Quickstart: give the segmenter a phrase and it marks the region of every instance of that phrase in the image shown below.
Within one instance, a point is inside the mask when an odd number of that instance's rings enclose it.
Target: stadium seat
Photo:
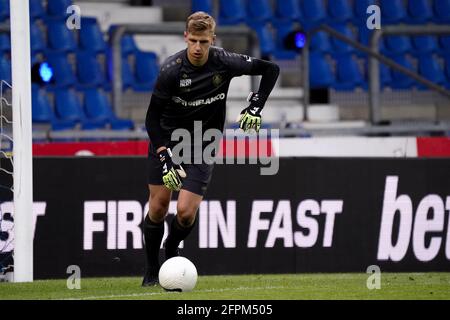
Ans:
[[[47,4],[47,13],[50,18],[63,19],[65,19],[68,14],[67,13],[67,8],[73,4],[72,0],[49,0]]]
[[[11,0],[0,0],[0,22],[2,22],[8,19],[9,19],[10,11],[10,6],[9,1]]]
[[[353,14],[352,7],[349,1],[350,0],[334,0],[332,1],[328,1],[328,21],[331,23],[344,23],[352,20],[353,18]]]
[[[329,34],[323,31],[319,31],[314,34],[311,39],[310,45],[310,49],[313,51],[320,51],[326,53],[332,52],[332,48]]]
[[[300,0],[302,16],[302,23],[306,31],[307,30],[324,22],[327,16],[326,12],[326,8],[323,0]]]
[[[0,33],[0,55],[9,54],[11,53],[11,41],[10,37],[8,33]]]
[[[350,55],[341,55],[336,60],[336,80],[334,84],[333,83],[333,88],[339,91],[344,91],[353,90],[357,87],[361,86],[364,82],[364,78],[356,60]]]
[[[65,53],[60,53],[55,52],[51,53],[47,53],[48,62],[53,70],[54,80],[51,86],[52,89],[63,87],[67,87],[75,85],[77,82],[74,71],[72,66],[69,62]]]
[[[209,14],[213,14],[213,0],[191,0],[191,13],[198,12],[196,11],[201,11],[205,12]]]
[[[110,89],[110,86],[106,79],[105,73],[100,64],[97,60],[95,55],[91,52],[85,51],[81,51],[77,53],[76,71],[79,82],[78,87],[83,88],[106,86],[107,89]]]
[[[136,81],[133,85],[133,89],[136,91],[149,91],[153,90],[154,85],[156,81],[160,68],[158,63],[158,59],[156,54],[152,52],[136,52],[135,77]]]
[[[416,55],[428,54],[439,51],[438,50],[438,42],[435,36],[421,35],[423,36],[416,36],[412,37],[413,51]]]
[[[445,69],[444,69],[446,77],[446,85],[445,83],[446,88],[450,90],[450,55],[448,56],[446,56],[444,60],[445,60]]]
[[[66,121],[73,121],[81,125],[81,128],[86,130],[93,129],[101,129],[105,128],[106,124],[105,120],[92,119],[88,119],[83,109],[79,99],[76,92],[72,90],[63,89],[59,89],[55,91],[55,111],[58,117]]]
[[[368,7],[372,5],[376,5],[378,1],[374,0],[358,0],[353,2],[353,12],[354,10],[353,20],[354,24],[359,25],[363,25],[365,28],[369,15],[367,12]]]
[[[133,36],[127,33],[122,36],[121,41],[121,52],[123,57],[133,54],[138,51],[138,49]],[[109,29],[108,28],[108,33],[110,41],[111,41],[112,37],[113,37],[114,31],[117,27],[117,25],[111,25]]]
[[[297,53],[293,51],[285,49],[285,44],[284,42],[287,35],[294,30],[295,26],[291,21],[283,22],[279,21],[274,25],[275,29],[276,37],[275,44],[276,44],[274,53],[273,54],[277,59],[286,60],[296,59]]]
[[[450,54],[450,35],[446,36],[442,36],[439,38],[439,42],[440,46],[439,51],[444,54]]]
[[[30,0],[29,3],[29,9],[30,17],[33,19],[40,19],[45,17],[46,16],[46,12],[43,5],[43,1],[41,0]]]
[[[40,28],[38,24],[34,22],[30,24],[30,34],[31,42],[30,46],[31,52],[32,54],[43,53],[46,51],[47,47],[45,40],[44,33]]]
[[[126,57],[122,57],[121,69],[122,75],[122,90],[124,90],[131,89],[135,82],[135,79],[133,74],[132,69],[128,60]],[[109,59],[108,66],[108,71],[107,73],[108,77],[108,81],[109,83],[113,83],[114,79],[113,68],[112,59]]]
[[[391,70],[392,79],[391,86],[392,88],[397,89],[408,89],[412,88],[415,84],[416,83],[414,79],[402,73],[397,70]],[[413,71],[416,71],[411,62],[407,59],[406,55],[398,55],[396,56],[392,56],[391,58],[397,63]]]
[[[33,124],[47,124],[51,126],[52,130],[57,130],[72,129],[76,125],[75,121],[69,120],[61,120],[56,117],[45,90],[40,88],[36,86],[33,86],[32,91],[32,120]]]
[[[89,119],[94,120],[100,122],[105,122],[110,124],[111,129],[116,130],[130,130],[134,128],[134,123],[130,120],[117,118],[112,109],[112,107],[105,93],[100,90],[96,89],[87,89],[85,93],[84,105],[86,113]]]
[[[382,89],[390,86],[392,81],[391,70],[388,66],[382,63],[379,63],[379,72],[380,88]],[[364,83],[363,85],[365,89],[368,89],[370,79],[369,78],[369,74],[368,70],[369,66],[369,60],[367,59],[366,58],[365,63]]]
[[[310,81],[310,88],[320,88],[329,87],[333,85],[335,81],[333,72],[332,71],[332,67],[328,61],[323,53],[319,52],[311,52],[309,59],[310,61],[309,75]]]
[[[11,71],[11,61],[7,58],[3,56],[0,56],[0,80],[6,81],[8,84],[12,84]]]
[[[228,0],[226,1],[220,1],[219,4],[219,20],[218,18],[219,25],[233,25],[238,24],[244,22],[246,15],[246,10],[245,5],[243,0]]]
[[[275,50],[275,44],[274,35],[272,29],[271,29],[269,24],[256,24],[252,26],[249,26],[257,33],[258,37],[261,56],[267,58],[271,55],[272,55]]]
[[[338,55],[341,54],[346,54],[354,52],[355,48],[349,44],[340,40],[335,37],[331,36],[331,41],[333,48],[334,54]],[[332,26],[335,30],[336,31],[347,37],[353,39],[351,40],[356,40],[355,34],[352,31],[347,25],[343,24],[338,24],[340,25],[336,25]]]
[[[80,46],[83,50],[87,51],[91,51],[95,53],[105,53],[107,46],[102,33],[99,26],[96,18],[90,17],[81,17],[81,23],[82,27],[79,32],[79,38]]]
[[[403,0],[380,0],[381,16],[381,20],[383,24],[395,24],[403,22],[406,17],[406,10],[404,6]]]
[[[394,35],[396,36],[388,36],[384,37],[384,47],[385,51],[384,53],[391,55],[401,54],[406,53],[412,50],[411,42],[409,37],[407,36],[400,36]]]
[[[300,7],[298,3],[298,0],[276,0],[275,3],[275,19],[283,21],[296,21],[300,19],[301,15],[300,11]]]
[[[47,22],[47,26],[48,44],[50,49],[54,51],[65,52],[75,52],[77,49],[77,44],[75,36],[75,32],[68,29],[64,20],[60,21],[61,20],[51,20]]]
[[[448,24],[450,23],[450,0],[434,0],[433,4],[433,16],[432,18],[433,22],[437,23]]]
[[[441,85],[445,83],[446,81],[444,70],[439,63],[439,61],[432,55],[424,55],[419,58],[418,69],[418,73],[430,81],[436,84]],[[418,86],[419,89],[429,89],[423,85],[419,83]]]
[[[265,24],[273,19],[274,17],[273,9],[269,0],[254,0],[252,1],[247,1],[247,23],[250,25]]]
[[[432,9],[428,0],[409,0],[407,3],[407,12],[408,14],[404,22],[415,24],[422,24],[426,23],[431,19],[432,15]]]

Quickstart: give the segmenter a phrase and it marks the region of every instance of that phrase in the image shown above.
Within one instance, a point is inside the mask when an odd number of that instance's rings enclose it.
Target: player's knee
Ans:
[[[181,206],[179,205],[177,209],[178,222],[183,226],[186,227],[190,227],[195,220],[196,210],[193,209],[188,206]]]
[[[167,213],[169,208],[170,200],[154,198],[150,200],[150,217],[154,222],[158,222],[162,221]]]

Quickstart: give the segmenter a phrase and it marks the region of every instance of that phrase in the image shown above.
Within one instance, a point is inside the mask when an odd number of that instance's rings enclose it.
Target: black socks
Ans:
[[[180,224],[179,224],[178,220],[176,216],[175,215],[171,222],[169,234],[165,243],[166,248],[172,249],[173,250],[177,248],[182,240],[183,240],[189,235],[193,228],[195,224],[195,220],[189,227],[185,227]]]
[[[164,220],[160,223],[155,223],[151,221],[148,215],[146,215],[143,225],[143,230],[145,242],[145,248],[146,262],[147,268],[153,273],[158,274],[160,265],[159,260],[159,256],[160,248],[162,240],[164,233]]]

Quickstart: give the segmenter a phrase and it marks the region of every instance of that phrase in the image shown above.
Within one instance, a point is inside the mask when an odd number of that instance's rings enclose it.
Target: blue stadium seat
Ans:
[[[135,77],[136,81],[133,85],[133,89],[136,91],[149,91],[153,90],[160,68],[158,62],[158,58],[156,54],[152,52],[138,52],[136,55],[135,73]]]
[[[271,55],[272,55],[275,50],[275,43],[274,36],[269,24],[256,24],[251,26],[252,29],[256,32],[258,36],[259,44],[261,55],[263,57],[267,57]]]
[[[439,42],[440,46],[439,51],[444,54],[450,54],[450,35],[446,36],[442,36],[439,38]]]
[[[77,44],[75,36],[75,32],[68,29],[64,20],[50,20],[47,22],[47,26],[48,44],[50,49],[54,51],[67,52],[75,52],[77,49]]]
[[[132,70],[132,69],[128,60],[126,57],[122,57],[121,69],[122,73],[122,90],[124,90],[131,89],[135,82],[134,76]],[[114,82],[113,71],[112,58],[108,59],[108,70],[107,74],[108,76],[108,80],[109,84]]]
[[[61,19],[65,19],[66,16],[68,16],[67,12],[67,8],[73,4],[72,0],[49,0],[47,4],[47,13],[49,17],[54,18]]]
[[[46,92],[44,89],[41,89],[37,86],[32,86],[32,120],[33,124],[47,124],[51,125],[52,130],[57,130],[72,129],[76,125],[75,121],[69,120],[61,120],[56,117]]]
[[[2,22],[8,19],[9,19],[10,11],[10,6],[9,1],[11,0],[0,0],[0,22]]]
[[[349,1],[350,0],[334,0],[332,1],[328,1],[328,21],[332,23],[344,23],[352,20],[353,18],[353,12],[352,7]]]
[[[51,86],[52,89],[55,88],[74,86],[77,82],[74,71],[72,66],[69,62],[65,53],[52,52],[54,53],[47,53],[48,62],[53,70],[53,75],[54,81]]]
[[[367,12],[368,7],[372,5],[376,5],[377,4],[377,0],[358,0],[353,2],[353,6],[354,16],[353,20],[354,24],[366,26],[367,18],[368,20],[369,15]]]
[[[0,56],[0,80],[4,80],[5,81],[9,84],[12,84],[11,75],[11,61],[7,58],[3,56]]]
[[[444,70],[439,63],[439,61],[432,55],[424,55],[419,58],[418,69],[418,73],[430,81],[436,84],[441,85],[445,83],[446,81]],[[417,84],[419,89],[429,89],[421,84]]]
[[[450,0],[434,0],[433,11],[433,15],[432,20],[437,23],[448,24],[450,23]]]
[[[106,79],[105,73],[100,64],[97,60],[95,55],[90,52],[86,51],[81,51],[77,53],[77,61],[76,63],[77,75],[79,82],[78,88],[98,87],[103,86],[107,88],[105,89],[110,89],[110,85]]]
[[[299,0],[276,0],[275,3],[275,17],[277,20],[286,21],[295,21],[299,20],[301,16],[300,7],[298,1]]]
[[[247,1],[247,23],[251,25],[264,24],[273,19],[274,17],[273,9],[269,0],[254,0],[252,1]]]
[[[38,24],[36,23],[31,23],[30,26],[30,32],[31,42],[30,46],[31,52],[32,54],[43,53],[46,51],[47,47],[45,40],[44,33],[40,28]]]
[[[220,25],[231,25],[238,24],[244,22],[246,15],[246,10],[245,5],[243,0],[229,0],[225,1],[219,1],[219,17],[218,21]]]
[[[105,120],[88,119],[83,109],[78,96],[76,92],[72,90],[63,89],[59,89],[55,91],[55,111],[58,117],[66,121],[73,121],[81,125],[81,128],[86,130],[93,129],[101,129],[105,128],[106,124]]]
[[[305,29],[307,30],[324,22],[327,16],[326,12],[326,8],[325,4],[323,0],[300,0],[301,9],[302,15],[302,23]]]
[[[294,30],[295,24],[290,21],[285,22],[279,21],[274,25],[276,34],[275,43],[275,50],[273,54],[277,59],[286,60],[296,59],[297,54],[295,51],[286,50],[284,47],[284,42],[285,38],[288,34]]]
[[[335,37],[331,36],[331,41],[333,48],[334,54],[346,54],[354,52],[354,47],[340,40]],[[340,24],[338,25],[334,25],[333,28],[338,32],[354,40],[356,40],[356,36],[348,26],[344,24]]]
[[[397,89],[409,89],[413,87],[416,83],[414,79],[396,70],[391,70],[392,79],[391,86],[392,88]],[[397,63],[413,71],[417,71],[412,64],[407,58],[406,55],[398,55],[396,56],[392,56],[391,58]]]
[[[10,37],[8,33],[0,33],[0,55],[9,54],[11,53],[11,41]]]
[[[445,63],[445,69],[446,81],[446,85],[445,83],[446,88],[450,90],[450,55],[448,55],[444,57]]]
[[[413,50],[416,55],[427,54],[428,54],[439,51],[437,38],[434,36],[423,35],[419,36],[416,36],[412,37]]]
[[[89,119],[94,120],[100,122],[105,122],[110,124],[111,129],[116,130],[130,130],[134,128],[134,124],[133,121],[125,119],[119,119],[114,113],[111,105],[105,93],[100,90],[96,89],[87,89],[85,93],[84,105],[86,113]]]
[[[406,17],[406,9],[404,6],[403,0],[380,0],[381,14],[381,18],[382,24],[395,24],[403,22]]]
[[[329,87],[333,85],[335,81],[334,75],[332,70],[332,66],[330,64],[327,60],[324,54],[320,52],[311,52],[309,59],[310,61],[309,75],[310,81],[310,88],[318,88]]]
[[[392,55],[401,54],[406,53],[412,50],[412,47],[410,39],[408,36],[400,36],[394,35],[396,36],[388,36],[384,37],[384,49],[385,49],[384,53]]]
[[[122,36],[121,41],[121,52],[123,57],[125,57],[138,51],[138,49],[134,40],[134,37],[131,35],[126,33]],[[112,38],[114,31],[117,27],[116,25],[111,25],[109,29],[108,28],[109,39],[113,39]]]
[[[391,70],[388,66],[380,62],[379,65],[379,74],[380,88],[383,89],[390,86],[392,81]],[[366,59],[364,65],[365,63],[364,83],[363,85],[365,89],[368,89],[369,83],[369,74],[368,70],[369,66],[369,61],[370,60]]]
[[[30,0],[29,3],[29,9],[30,17],[33,19],[38,19],[45,18],[46,14],[46,12],[43,5],[43,1],[41,0]]]
[[[325,53],[329,53],[333,50],[331,44],[330,38],[328,34],[329,33],[323,32],[325,31],[321,31],[316,33],[312,36],[310,43],[310,49],[313,51],[320,51]]]
[[[356,60],[350,55],[341,55],[336,60],[336,80],[334,84],[333,83],[333,88],[339,91],[344,91],[353,90],[357,87],[359,87],[363,84],[364,80],[363,73],[362,73]]]
[[[97,53],[105,53],[107,46],[106,41],[104,40],[102,31],[101,31],[96,18],[92,17],[81,17],[81,23],[82,27],[79,32],[79,38],[80,46],[83,50],[90,51]]]
[[[427,23],[431,19],[432,15],[432,9],[428,0],[409,0],[407,3],[407,12],[408,14],[404,22],[415,24],[420,24]]]
[[[214,13],[213,10],[213,1],[211,0],[191,0],[191,13],[199,11],[202,11],[207,13],[211,15]]]

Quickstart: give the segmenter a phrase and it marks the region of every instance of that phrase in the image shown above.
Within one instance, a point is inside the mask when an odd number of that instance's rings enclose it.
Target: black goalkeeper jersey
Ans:
[[[244,55],[228,52],[221,48],[211,46],[207,63],[199,67],[193,65],[188,61],[186,49],[166,59],[162,65],[153,94],[165,102],[160,114],[160,120],[161,128],[166,139],[170,140],[170,136],[173,130],[180,128],[187,129],[193,137],[194,121],[201,121],[203,132],[208,129],[213,128],[223,131],[226,112],[226,100],[231,78],[239,76],[253,74],[254,58]]]

